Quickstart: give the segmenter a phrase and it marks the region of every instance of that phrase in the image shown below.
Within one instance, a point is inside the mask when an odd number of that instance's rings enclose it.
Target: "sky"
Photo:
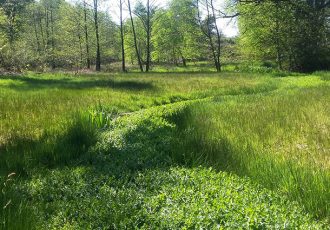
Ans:
[[[237,35],[238,35],[238,30],[236,20],[226,19],[219,19],[218,21],[218,25],[222,32],[226,37],[233,37]],[[99,0],[100,2],[100,8],[101,10],[110,12],[110,14],[115,22],[119,24],[119,0]],[[169,0],[153,0],[153,1],[157,6],[162,7],[166,7],[167,4]],[[124,13],[124,19],[128,18],[129,17],[129,13],[126,5],[123,6],[124,10],[123,15]],[[214,4],[218,4],[221,10],[224,0],[219,0]],[[131,0],[131,4],[134,5],[138,1],[136,0]],[[78,1],[76,0],[68,0],[66,1],[73,2]],[[87,2],[91,2],[92,4],[92,0],[87,0]]]

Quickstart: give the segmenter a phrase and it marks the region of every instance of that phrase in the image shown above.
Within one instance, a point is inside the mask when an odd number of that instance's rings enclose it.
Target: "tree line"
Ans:
[[[255,62],[283,70],[300,71],[312,71],[322,69],[329,69],[330,58],[329,37],[330,26],[329,17],[330,0],[228,0],[224,1],[216,0],[170,0],[165,7],[160,7],[158,0],[141,0],[133,3],[129,0],[77,0],[73,1],[57,0],[0,0],[0,67],[7,70],[38,69],[43,70],[51,68],[84,69],[111,70],[111,63],[121,62],[121,69],[126,73],[128,65],[136,65],[141,72],[149,72],[155,63],[171,63],[184,66],[190,61],[211,61],[218,72],[222,70],[223,62],[229,60]],[[221,30],[219,22],[224,18],[236,20],[239,28],[239,35],[235,38],[226,38]],[[109,2],[116,3],[118,15],[113,15],[101,6]]]

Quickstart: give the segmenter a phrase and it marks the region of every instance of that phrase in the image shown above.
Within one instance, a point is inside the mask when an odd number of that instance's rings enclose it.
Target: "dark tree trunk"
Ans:
[[[98,0],[94,0],[94,21],[95,25],[96,41],[97,48],[96,53],[96,71],[101,71],[101,58],[100,49],[99,32],[98,14]]]
[[[214,62],[217,72],[219,72],[219,68],[217,56],[216,51],[214,45],[212,34],[212,32],[210,26],[210,12],[208,0],[204,1],[206,2],[207,16],[207,36],[209,40],[209,43],[211,50],[214,61]]]
[[[221,72],[221,63],[220,59],[221,51],[221,36],[217,23],[216,17],[215,10],[213,2],[213,0],[210,0],[212,12],[214,20],[214,23],[216,31],[217,38],[217,42],[216,46],[217,46],[216,54],[216,58],[215,63],[216,61],[216,66],[217,72]]]
[[[151,56],[151,38],[151,30],[150,13],[150,0],[147,0],[147,20],[146,24],[147,30],[147,53],[146,68],[146,72],[149,72],[150,68]]]
[[[87,10],[86,1],[84,0],[84,27],[85,37],[86,53],[86,58],[87,68],[90,69],[91,67],[90,53],[89,49],[90,51],[89,44],[89,40],[87,19]]]
[[[184,67],[187,67],[186,59],[182,56],[182,62]]]
[[[218,40],[217,45],[218,43],[217,48],[215,47],[212,35],[212,32],[210,27],[211,23],[210,19],[211,19],[210,9],[208,0],[205,0],[206,7],[207,13],[206,11],[207,15],[206,21],[207,19],[206,31],[201,21],[199,5],[199,0],[197,0],[196,4],[197,6],[198,19],[201,29],[203,33],[209,41],[209,45],[212,55],[215,67],[218,73],[219,72],[221,71],[220,58],[220,33],[218,29],[219,28],[216,28],[217,34],[217,38]],[[211,9],[213,12],[213,16],[215,16],[213,4],[212,0],[211,3]],[[216,23],[215,21],[215,27],[217,27]]]
[[[120,31],[121,41],[122,57],[122,71],[125,72],[126,72],[125,57],[125,51],[124,40],[124,36],[123,19],[123,0],[120,0]]]

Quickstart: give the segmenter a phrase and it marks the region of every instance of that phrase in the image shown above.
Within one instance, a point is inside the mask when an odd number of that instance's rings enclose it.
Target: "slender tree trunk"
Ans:
[[[208,0],[204,1],[206,2],[207,16],[207,37],[208,37],[211,50],[213,56],[214,62],[217,72],[219,72],[219,65],[217,56],[213,41],[212,34],[212,32],[210,28],[210,11],[209,7]]]
[[[83,65],[83,36],[81,30],[82,27],[81,22],[81,17],[82,17],[80,8],[77,8],[77,12],[76,10],[77,15],[75,17],[76,24],[77,28],[76,35],[78,36],[79,48],[80,59],[78,63],[77,64],[79,63],[78,68],[81,69]]]
[[[81,32],[80,28],[81,30],[81,25],[79,19],[80,21],[80,17],[78,17],[78,29],[77,33],[79,42],[79,47],[80,55],[79,68],[82,68],[83,62],[83,53],[82,36]]]
[[[276,1],[276,15],[275,19],[276,29],[275,35],[276,37],[276,56],[278,67],[281,71],[282,69],[282,57],[280,43],[280,26],[278,16],[279,18],[279,1]]]
[[[46,47],[45,49],[47,53],[50,44],[50,40],[49,36],[50,38],[49,25],[49,21],[48,8],[45,7],[45,25],[46,29],[45,27],[46,31]]]
[[[48,66],[49,64],[53,69],[53,56],[51,48],[51,40],[50,23],[50,16],[49,9],[46,5],[45,7],[45,24],[46,40],[45,53]]]
[[[124,40],[124,36],[123,19],[123,0],[120,0],[120,27],[121,41],[122,57],[122,71],[125,72],[126,72],[125,59],[125,51]]]
[[[210,0],[212,12],[214,20],[215,29],[216,29],[217,38],[217,42],[216,61],[217,64],[216,65],[217,72],[220,72],[221,70],[221,64],[220,60],[221,50],[221,36],[217,23],[215,11],[214,7],[213,0]]]
[[[209,4],[208,0],[205,0],[207,13],[207,19],[206,17],[207,23],[207,29],[205,30],[202,23],[200,13],[199,0],[197,0],[196,3],[198,17],[198,21],[201,28],[201,30],[206,37],[209,41],[209,44],[213,59],[215,67],[218,73],[221,69],[219,63],[220,63],[220,59],[219,56],[220,50],[217,55],[212,36],[212,32],[210,28],[210,13]],[[217,46],[220,47],[220,46],[221,45]]]
[[[135,49],[138,60],[139,68],[140,66],[140,71],[143,72],[143,67],[140,54],[137,42],[137,39],[135,27],[133,18],[132,13],[131,7],[130,0],[128,0],[128,5],[129,11],[132,27],[134,42]]]
[[[96,71],[101,71],[101,58],[100,49],[99,32],[98,14],[98,0],[94,0],[94,21],[95,25],[96,41],[97,48],[96,55]]]
[[[51,23],[51,31],[52,35],[51,36],[52,40],[51,38],[52,52],[52,69],[55,69],[56,68],[55,57],[55,46],[54,31],[54,25],[53,10],[50,11]]]
[[[84,26],[85,38],[86,52],[86,56],[87,68],[90,69],[91,67],[90,53],[89,42],[88,28],[87,19],[87,10],[86,1],[84,0],[83,5],[84,3]]]
[[[150,14],[150,0],[147,0],[147,20],[146,24],[147,30],[147,53],[146,68],[146,72],[149,72],[150,68],[151,56],[151,43],[150,45],[151,39],[151,31]]]
[[[185,60],[184,56],[182,56],[182,62],[184,67],[187,67],[186,58]]]

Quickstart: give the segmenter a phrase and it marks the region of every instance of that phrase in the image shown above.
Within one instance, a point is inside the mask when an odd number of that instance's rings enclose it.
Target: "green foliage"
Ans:
[[[125,47],[127,47],[126,51],[125,52],[132,65],[137,65],[138,61],[138,60],[134,46],[134,40],[132,28],[131,21],[127,20],[125,22]],[[146,52],[144,52],[146,49],[146,38],[145,40],[146,34],[145,29],[143,24],[141,20],[137,18],[133,19],[136,32],[137,39],[137,43],[140,56],[141,56],[142,60],[146,60]]]
[[[299,1],[295,3],[291,1],[275,1],[267,0],[260,3],[245,3],[239,4],[238,9],[241,15],[239,19],[239,26],[241,31],[244,31],[239,38],[241,51],[247,59],[254,60],[265,61],[270,60],[277,63],[278,68],[281,69],[310,72],[316,70],[329,68],[329,45],[326,38],[329,34],[326,17],[328,9],[310,6],[308,1]]]
[[[329,164],[327,153],[330,145],[328,135],[330,124],[329,115],[329,84],[324,82],[316,88],[306,78],[304,85],[300,85],[301,89],[292,91],[287,89],[264,95],[254,95],[257,91],[262,92],[262,88],[253,92],[251,96],[241,96],[233,98],[217,97],[214,102],[199,104],[192,107],[180,121],[182,125],[182,139],[178,142],[183,143],[183,147],[179,149],[178,154],[186,153],[184,160],[193,165],[205,164],[252,178],[267,187],[281,192],[288,195],[291,199],[299,201],[309,211],[319,218],[329,218],[329,208],[328,203],[329,199],[330,183]],[[246,93],[250,95],[250,88]]]
[[[67,74],[43,75],[13,76],[1,77],[0,106],[0,150],[7,152],[2,155],[1,170],[7,173],[12,170],[17,170],[25,174],[29,172],[29,164],[34,165],[42,162],[47,165],[54,165],[53,160],[58,163],[61,158],[53,155],[62,154],[62,150],[68,148],[62,142],[69,143],[71,139],[63,140],[68,135],[73,137],[83,130],[92,134],[91,127],[75,122],[76,118],[81,116],[87,121],[91,121],[96,126],[102,128],[111,120],[119,115],[155,106],[172,103],[178,101],[208,97],[217,94],[225,94],[230,92],[229,88],[236,87],[244,87],[254,84],[256,80],[239,77],[242,81],[237,85],[237,78],[230,78],[233,74],[228,73],[224,79],[220,79],[213,74],[198,74],[192,77],[188,74],[173,74],[164,78],[164,73],[153,76],[137,74],[123,75],[86,75],[77,77]],[[70,154],[66,154],[66,159],[70,159]],[[31,158],[31,153],[35,153],[35,157]],[[268,81],[267,78],[259,81]],[[71,156],[76,156],[75,151]],[[84,144],[78,142],[77,145]]]
[[[187,60],[197,60],[206,55],[208,55],[204,52],[206,46],[204,38],[196,19],[197,17],[197,12],[193,1],[189,0],[182,0],[178,1],[171,1],[170,4],[169,9],[165,11],[161,11],[159,18],[155,25],[154,30],[158,32],[153,36],[155,49],[153,55],[154,59],[162,62],[178,64],[179,60],[184,62]]]
[[[149,63],[147,54],[151,54],[151,67],[162,65],[166,68],[170,64],[186,67],[189,63],[194,65],[200,61],[217,61],[218,54],[222,64],[243,62],[248,63],[244,70],[255,69],[254,62],[273,64],[267,66],[269,72],[276,69],[287,71],[309,72],[329,69],[330,58],[328,18],[329,10],[328,4],[322,0],[314,1],[303,0],[295,1],[291,0],[285,1],[266,0],[262,1],[226,1],[224,10],[220,1],[199,1],[200,14],[198,16],[197,4],[196,0],[173,0],[165,7],[159,7],[152,0],[150,6],[150,21],[147,20],[147,6],[140,0],[130,7],[134,10],[133,20],[136,26],[137,48],[143,64]],[[84,5],[84,1],[60,0],[1,0],[0,5],[0,70],[8,72],[23,72],[24,70],[43,71],[58,69],[80,70],[96,63],[96,43],[94,14],[93,7],[89,4]],[[114,71],[122,57],[120,29],[114,17],[119,15],[111,15],[101,6],[98,18],[100,44],[101,62],[105,71]],[[137,59],[130,17],[126,17],[123,22],[124,28],[125,54],[129,70],[135,71],[137,64]],[[218,39],[216,27],[220,27],[220,22],[214,19],[224,17],[226,13],[230,15],[238,15],[238,26],[241,33],[237,38],[225,38],[219,30],[220,39]],[[206,3],[215,6],[216,10],[206,17]],[[210,38],[214,44],[210,46]],[[127,10],[126,3],[123,10]],[[215,64],[219,70],[219,64]]]
[[[223,227],[228,228],[249,227],[310,228],[322,228],[322,224],[314,222],[295,204],[282,197],[260,187],[247,179],[226,173],[200,167],[196,168],[177,167],[171,158],[172,147],[175,142],[176,127],[171,121],[186,107],[183,103],[172,106],[155,108],[120,118],[112,123],[109,129],[104,132],[96,145],[90,150],[88,155],[78,160],[79,164],[53,170],[48,170],[41,174],[35,174],[26,187],[28,196],[36,204],[40,204],[37,211],[41,215],[37,226],[41,228],[56,229],[85,229],[106,228],[110,227],[115,229],[130,228],[148,229],[156,227],[161,229],[192,228],[214,228]],[[45,212],[49,215],[41,214]]]
[[[4,29],[0,33],[0,53],[1,67],[18,71],[26,69],[30,69],[42,71],[51,67],[56,68],[78,69],[86,66],[87,53],[85,33],[84,10],[80,4],[74,5],[63,0],[54,1],[44,0],[36,2],[32,1],[30,5],[28,1],[22,1],[24,3],[15,14],[17,18],[14,25],[8,24],[10,20],[1,20],[2,13],[0,10],[0,26]],[[106,12],[100,12],[99,18],[101,53],[104,62],[109,62],[113,60],[118,60],[119,52],[120,48],[118,34],[118,28]],[[87,8],[87,29],[89,44],[88,42],[90,59],[94,60],[96,55],[96,49],[94,39],[94,23],[92,19],[93,13],[93,9]],[[9,32],[16,33],[12,40],[5,38]],[[17,3],[13,3],[14,7],[18,6]]]
[[[225,73],[220,75],[212,73],[150,74],[117,74],[112,76],[101,74],[74,76],[67,74],[52,74],[0,77],[0,156],[1,180],[6,182],[8,173],[16,172],[15,181],[1,194],[0,201],[3,206],[12,201],[1,213],[2,225],[10,229],[59,229],[136,228],[147,229],[155,227],[163,229],[192,228],[278,228],[323,229],[326,225],[319,220],[327,215],[328,206],[324,205],[328,197],[328,170],[324,158],[328,144],[328,72],[319,72],[310,77],[294,76],[279,79],[275,73],[263,77],[259,74]],[[306,148],[310,154],[305,156]]]

